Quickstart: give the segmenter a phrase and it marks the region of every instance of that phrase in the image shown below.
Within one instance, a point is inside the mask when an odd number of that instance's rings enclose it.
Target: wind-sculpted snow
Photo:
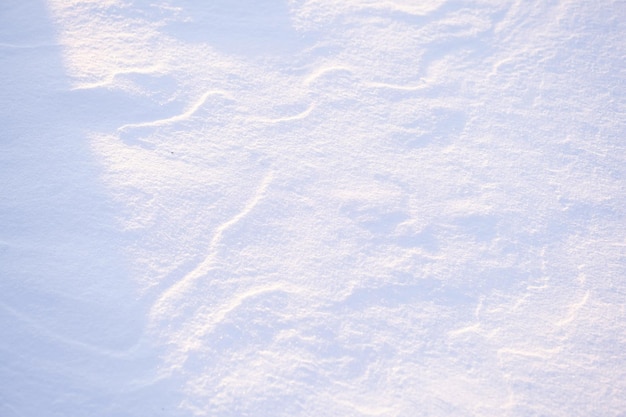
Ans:
[[[10,2],[0,6],[0,64],[3,143],[0,256],[3,365],[0,416],[84,415],[253,416],[620,416],[626,408],[625,296],[625,172],[623,63],[625,26],[621,2],[463,1],[316,1],[61,0]]]
[[[270,183],[273,175],[270,173],[264,178],[252,197],[240,212],[218,226],[215,230],[213,237],[210,242],[207,255],[203,261],[195,268],[178,281],[171,287],[162,293],[153,308],[152,314],[158,319],[175,317],[179,315],[181,306],[185,304],[185,300],[193,296],[192,292],[195,282],[206,277],[209,274],[217,256],[217,252],[225,233],[248,215],[263,197],[266,189]]]

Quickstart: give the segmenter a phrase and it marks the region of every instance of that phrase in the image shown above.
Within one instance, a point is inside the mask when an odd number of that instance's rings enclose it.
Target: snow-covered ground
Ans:
[[[626,5],[623,1],[467,0],[1,0],[0,5],[0,366],[0,417],[85,416],[456,416],[626,416]]]

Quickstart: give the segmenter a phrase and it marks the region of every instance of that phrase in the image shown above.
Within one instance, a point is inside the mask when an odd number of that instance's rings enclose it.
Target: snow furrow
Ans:
[[[167,118],[146,122],[126,124],[118,128],[118,132],[125,133],[134,129],[145,128],[154,128],[188,120],[205,104],[209,97],[214,96],[221,96],[230,99],[231,98],[228,92],[220,90],[212,90],[205,93],[183,113]]]
[[[273,179],[273,173],[271,170],[261,181],[254,193],[242,210],[220,225],[216,228],[207,250],[207,254],[203,261],[198,264],[194,269],[183,277],[168,289],[164,291],[151,308],[151,316],[154,321],[164,317],[174,316],[177,306],[187,294],[189,295],[194,283],[198,280],[206,277],[219,253],[219,246],[224,234],[232,227],[251,213],[257,205],[265,196],[266,191]]]

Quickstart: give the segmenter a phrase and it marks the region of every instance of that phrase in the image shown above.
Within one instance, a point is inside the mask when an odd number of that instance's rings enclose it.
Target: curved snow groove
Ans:
[[[389,90],[403,92],[414,92],[424,90],[430,87],[428,82],[424,79],[420,79],[417,85],[396,84],[370,81],[363,81],[359,79],[358,82],[366,88],[382,90]],[[335,66],[330,66],[321,68],[313,72],[304,79],[304,85],[309,86],[319,80],[327,76],[327,75],[339,72],[345,72],[349,76],[355,78],[355,72],[351,67],[340,65]]]
[[[289,284],[282,283],[269,286],[265,285],[261,287],[251,289],[240,294],[236,294],[218,309],[213,309],[207,314],[199,314],[191,321],[197,321],[201,323],[198,327],[192,325],[193,335],[189,338],[185,339],[185,343],[191,348],[197,341],[212,331],[217,325],[225,320],[229,314],[233,312],[250,300],[267,294],[276,293],[285,293],[292,295],[300,293],[301,289]]]
[[[115,72],[107,76],[104,80],[92,83],[81,84],[75,87],[71,88],[71,91],[80,90],[86,90],[100,88],[104,88],[109,86],[113,84],[114,80],[118,77],[126,75],[131,75],[138,74],[142,75],[149,74],[157,74],[162,73],[161,67],[155,66],[154,67],[136,68],[130,68],[126,70],[122,71]]]
[[[579,302],[575,302],[570,304],[568,314],[562,319],[555,323],[559,326],[563,326],[568,324],[575,320],[577,316],[580,309],[585,306],[588,301],[591,291],[587,290]]]
[[[339,65],[337,66],[329,66],[321,68],[313,72],[304,79],[304,85],[308,86],[317,80],[330,73],[335,72],[346,72],[350,74],[350,75],[354,75],[354,72],[351,67]]]
[[[197,351],[205,339],[218,329],[219,325],[227,321],[231,315],[236,316],[237,310],[241,308],[245,309],[247,305],[254,304],[256,299],[270,296],[274,294],[285,294],[291,298],[302,293],[302,289],[290,284],[282,282],[271,285],[264,285],[234,294],[215,307],[200,309],[192,316],[188,318],[182,327],[169,334],[168,344],[175,346],[168,354],[166,360],[167,366],[162,369],[162,376],[170,373],[174,370],[182,368],[192,352]]]
[[[219,95],[231,99],[233,98],[226,92],[221,90],[210,90],[204,94],[192,105],[184,112],[178,115],[163,119],[159,119],[154,121],[130,124],[123,125],[117,130],[120,132],[124,132],[130,129],[149,127],[157,127],[170,124],[189,119],[192,116],[201,108],[208,99],[210,97],[214,95]]]
[[[96,355],[119,359],[127,358],[137,351],[140,345],[139,341],[126,349],[115,350],[103,348],[71,338],[64,336],[41,325],[27,315],[16,310],[4,304],[0,304],[0,308],[10,315],[16,320],[24,324],[26,328],[30,328],[32,333],[55,343],[59,343],[66,346]]]
[[[377,89],[386,89],[411,92],[412,91],[418,91],[426,88],[427,84],[424,82],[417,85],[406,85],[394,84],[375,82],[370,82],[363,84],[367,87]]]
[[[266,118],[256,117],[251,119],[254,121],[273,124],[276,123],[286,122],[303,119],[310,115],[310,113],[315,109],[315,103],[312,103],[307,109],[302,112],[292,116],[288,116],[279,118]]]
[[[562,351],[562,347],[548,348],[543,348],[539,347],[532,349],[522,349],[505,347],[497,350],[497,356],[499,361],[503,361],[503,356],[520,356],[528,358],[535,359],[545,360],[549,359]]]
[[[152,307],[150,315],[153,319],[170,315],[176,308],[176,301],[183,297],[191,288],[195,281],[205,276],[210,270],[217,253],[217,248],[225,232],[244,218],[249,214],[264,196],[266,190],[273,179],[273,172],[270,171],[261,182],[256,191],[240,212],[217,227],[209,245],[208,254],[203,261],[190,272],[168,289],[164,291]]]

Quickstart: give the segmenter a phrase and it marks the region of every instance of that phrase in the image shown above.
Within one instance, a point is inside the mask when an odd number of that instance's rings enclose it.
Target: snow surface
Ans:
[[[625,1],[471,0],[1,0],[0,5],[0,142],[2,146],[0,212],[0,417],[83,416],[626,416],[626,89],[626,5]]]

